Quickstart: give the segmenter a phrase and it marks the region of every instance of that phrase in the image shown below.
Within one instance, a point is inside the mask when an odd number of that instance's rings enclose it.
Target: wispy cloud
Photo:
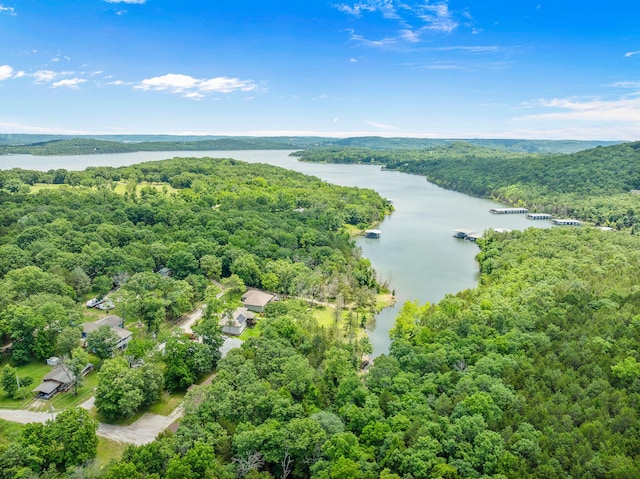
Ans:
[[[52,62],[60,62],[61,60],[65,60],[68,64],[71,60],[72,59],[68,56],[56,55],[58,56],[56,56],[52,58],[51,59]]]
[[[449,33],[456,29],[459,25],[456,15],[449,9],[448,0],[442,0],[436,3],[425,2],[418,4],[412,4],[406,3],[402,0],[365,0],[355,3],[334,5],[338,10],[358,20],[362,20],[363,28],[367,26],[364,16],[376,15],[390,21],[391,32],[381,38],[375,39],[368,38],[368,36],[354,30],[349,31],[351,40],[365,46],[374,47],[386,47],[405,44],[415,44],[421,42],[427,33]]]
[[[616,82],[612,84],[611,85],[611,86],[619,88],[627,88],[636,89],[636,88],[640,89],[640,81],[624,81],[622,82]]]
[[[570,98],[542,99],[532,103],[540,108],[552,110],[547,113],[539,113],[525,116],[518,119],[533,120],[531,119],[550,121],[583,121],[603,123],[628,123],[640,127],[640,97],[625,97],[613,100],[605,100],[597,98],[588,99]]]
[[[64,79],[53,83],[52,86],[54,88],[65,87],[73,89],[77,89],[79,85],[86,82],[87,80],[86,79],[78,78],[70,78],[68,79]]]
[[[640,50],[636,51],[625,52],[624,57],[631,57],[635,55],[640,55]]]
[[[104,0],[105,2],[110,3],[117,3],[136,4],[142,4],[146,3],[146,0]]]
[[[64,75],[61,73],[50,70],[39,70],[32,74],[32,75],[37,83],[43,83],[52,82],[57,77]]]
[[[178,74],[168,74],[163,76],[155,77],[143,80],[133,88],[142,90],[159,91],[166,91],[171,93],[180,94],[188,98],[198,99],[213,93],[231,93],[237,91],[247,92],[256,90],[257,86],[252,80],[241,80],[237,78],[221,77],[217,77],[205,79],[198,79],[188,75]]]
[[[16,16],[15,9],[12,7],[8,7],[1,4],[0,5],[0,14],[5,14],[13,16]]]
[[[381,123],[371,120],[366,120],[366,123],[371,126],[379,129],[386,130],[394,130],[398,129],[395,126]]]

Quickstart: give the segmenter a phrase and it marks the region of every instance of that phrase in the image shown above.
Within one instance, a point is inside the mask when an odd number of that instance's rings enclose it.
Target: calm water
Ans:
[[[396,306],[386,309],[377,316],[376,323],[369,335],[374,348],[374,356],[387,352],[390,341],[388,334],[398,310],[406,300],[436,303],[448,293],[454,293],[476,286],[478,270],[474,257],[478,252],[477,246],[473,243],[452,238],[453,229],[465,228],[481,231],[490,228],[524,229],[528,227],[549,227],[549,222],[526,220],[523,215],[496,215],[489,213],[489,208],[504,206],[488,200],[475,198],[441,188],[428,182],[423,177],[383,170],[378,166],[364,165],[342,165],[303,163],[289,156],[289,151],[261,151],[157,152],[145,152],[120,154],[42,157],[20,155],[0,157],[0,169],[16,167],[41,170],[61,168],[77,170],[92,166],[123,166],[141,162],[182,156],[189,157],[228,157],[254,163],[268,163],[316,176],[330,183],[374,189],[383,196],[392,200],[396,210],[377,227],[383,232],[380,239],[358,238],[357,243],[362,249],[364,256],[369,258],[382,281],[387,281],[396,292],[397,301]]]

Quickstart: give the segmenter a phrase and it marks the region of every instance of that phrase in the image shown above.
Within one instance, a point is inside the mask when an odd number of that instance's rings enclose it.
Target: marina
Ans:
[[[552,219],[551,222],[553,225],[564,226],[580,226],[582,225],[581,221],[574,219]]]
[[[525,213],[525,218],[532,220],[548,220],[552,219],[552,215],[551,214],[543,213],[527,213],[526,215]]]
[[[491,208],[488,212],[495,214],[523,214],[528,213],[528,209],[526,208]]]

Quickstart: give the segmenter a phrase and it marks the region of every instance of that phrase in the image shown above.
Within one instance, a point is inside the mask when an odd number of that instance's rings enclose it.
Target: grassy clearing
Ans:
[[[70,185],[62,184],[44,184],[36,183],[38,184],[30,185],[29,189],[29,193],[35,194],[36,193],[42,190],[47,189],[49,189],[71,188],[71,186]]]
[[[252,337],[258,337],[261,335],[262,331],[260,325],[260,323],[261,319],[257,319],[257,325],[251,328],[246,328],[238,338],[244,341]]]
[[[311,311],[319,326],[329,328],[333,326],[335,322],[335,306],[316,306]],[[343,318],[345,317],[345,313],[343,310]]]
[[[128,444],[115,441],[102,437],[98,437],[97,453],[94,462],[94,467],[99,470],[109,463],[112,460],[119,460],[121,457]]]
[[[160,401],[150,406],[145,412],[149,412],[155,414],[167,416],[178,406],[183,402],[185,394],[184,392],[172,392],[174,393],[163,392]]]
[[[139,192],[141,188],[146,187],[150,187],[155,189],[159,192],[169,194],[176,193],[179,191],[168,184],[169,183],[156,182],[141,182],[137,184],[137,191]],[[127,190],[128,182],[118,182],[115,187],[114,192],[118,194],[123,195]]]
[[[49,366],[43,361],[33,361],[26,365],[17,367],[17,373],[19,377],[23,377],[27,376],[33,378],[33,383],[27,388],[32,389],[42,382],[44,376],[50,372],[53,368]],[[11,398],[2,390],[0,393],[0,408],[7,409],[25,409],[33,400],[33,396],[31,395],[25,399],[21,399],[19,400]],[[10,364],[7,360],[0,365],[0,369],[6,364]]]

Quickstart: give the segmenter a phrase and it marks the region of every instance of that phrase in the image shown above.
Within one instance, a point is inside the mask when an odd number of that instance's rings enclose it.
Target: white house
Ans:
[[[244,307],[239,307],[229,315],[225,315],[220,319],[219,324],[222,328],[222,333],[238,336],[242,333],[248,324],[255,320],[256,315]]]

